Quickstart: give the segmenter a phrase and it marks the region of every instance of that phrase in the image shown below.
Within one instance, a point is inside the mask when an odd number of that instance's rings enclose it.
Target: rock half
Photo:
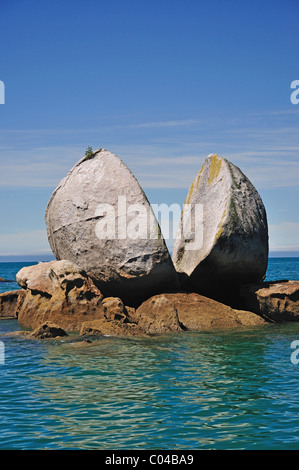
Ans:
[[[224,289],[228,286],[260,281],[264,276],[267,268],[268,256],[268,229],[266,213],[262,200],[256,189],[240,169],[227,160],[216,155],[210,155],[205,161],[201,169],[192,183],[185,201],[180,224],[174,245],[173,260],[176,270],[181,274],[181,278],[190,289],[205,294],[210,294],[214,291]]]
[[[100,148],[91,155],[80,160],[61,182],[50,198],[46,211],[46,220],[49,243],[56,259],[67,259],[79,265],[94,279],[104,296],[119,296],[128,304],[137,303],[155,293],[171,289],[177,286],[176,272],[155,216],[147,198],[136,179],[128,168],[117,156],[106,150]]]

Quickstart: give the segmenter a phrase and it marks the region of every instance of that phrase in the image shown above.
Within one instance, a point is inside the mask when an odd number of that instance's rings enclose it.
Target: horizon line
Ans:
[[[30,254],[0,255],[0,262],[9,262],[10,259],[12,263],[13,262],[42,262],[55,261],[56,259],[54,255],[50,253],[47,254],[43,253],[38,254]],[[299,257],[299,251],[293,250],[286,251],[282,251],[276,250],[278,251],[269,251],[269,255],[268,258],[272,258],[281,257],[286,258]],[[171,249],[170,252],[171,255]]]

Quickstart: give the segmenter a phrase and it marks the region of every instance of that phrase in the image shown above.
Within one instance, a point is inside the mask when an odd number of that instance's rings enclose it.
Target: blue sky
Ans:
[[[217,153],[239,166],[257,188],[264,202],[268,216],[271,253],[299,251],[299,106],[291,103],[291,81],[299,80],[298,59],[299,30],[298,26],[299,4],[297,0],[272,1],[166,0],[137,1],[65,0],[2,0],[0,23],[0,79],[5,83],[5,104],[0,106],[0,255],[29,255],[39,259],[49,253],[44,217],[45,207],[52,192],[73,165],[83,156],[87,146],[106,148],[119,156],[134,173],[152,203],[183,203],[187,190],[208,154]]]

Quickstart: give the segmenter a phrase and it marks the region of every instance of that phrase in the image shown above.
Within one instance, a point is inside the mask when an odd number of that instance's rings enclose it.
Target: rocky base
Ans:
[[[266,282],[244,286],[237,295],[240,308],[235,308],[197,293],[185,292],[162,293],[151,297],[136,308],[125,305],[119,297],[104,297],[88,275],[78,266],[68,261],[61,260],[24,268],[18,273],[17,280],[22,289],[0,294],[0,314],[1,318],[14,317],[24,327],[32,332],[25,337],[43,339],[65,335],[69,332],[75,332],[84,337],[91,336],[144,336],[169,332],[204,331],[215,329],[261,326],[272,322],[299,321],[299,281],[288,281]]]
[[[240,290],[240,303],[252,311],[260,315],[268,321],[275,322],[299,321],[299,281],[295,281],[281,280],[282,281],[264,282],[243,286]]]

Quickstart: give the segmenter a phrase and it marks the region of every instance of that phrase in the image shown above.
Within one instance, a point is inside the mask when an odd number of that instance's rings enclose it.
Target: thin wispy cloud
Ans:
[[[189,187],[209,153],[217,153],[230,160],[239,167],[260,188],[298,185],[299,163],[299,136],[296,128],[292,123],[296,110],[291,110],[272,111],[257,115],[237,116],[227,122],[218,117],[203,119],[188,119],[142,122],[138,123],[126,122],[84,129],[49,129],[17,130],[10,129],[0,131],[0,159],[1,163],[0,186],[55,187],[81,157],[88,145],[94,145],[94,148],[103,147],[117,154],[133,172],[142,185],[149,188],[176,188]],[[282,127],[278,127],[280,114],[289,118]],[[267,125],[263,122],[267,115]],[[269,124],[275,124],[274,128]]]
[[[51,252],[48,241],[46,231],[44,230],[38,230],[34,231],[17,233],[4,234],[0,234],[0,256],[17,254],[21,254],[40,253],[50,254]],[[21,247],[19,253],[15,253],[15,247],[17,246]]]

